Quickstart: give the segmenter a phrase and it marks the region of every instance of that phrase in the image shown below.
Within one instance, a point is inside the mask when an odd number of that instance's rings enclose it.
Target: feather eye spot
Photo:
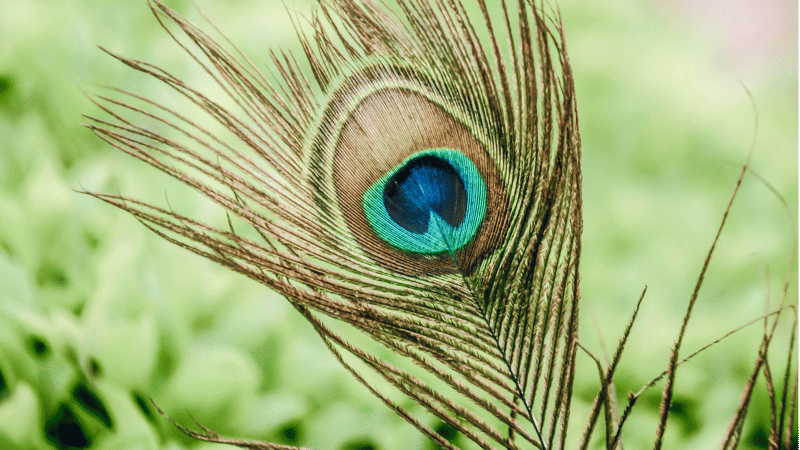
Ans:
[[[468,244],[473,238],[485,215],[486,207],[486,184],[475,166],[469,158],[459,151],[450,149],[431,149],[416,153],[382,177],[367,190],[363,197],[363,209],[368,222],[380,238],[396,248],[409,252],[423,254],[452,253]]]
[[[332,211],[329,192],[335,192],[339,213],[361,251],[379,265],[393,273],[416,277],[456,274],[469,275],[500,246],[506,236],[508,197],[499,169],[499,162],[478,137],[480,130],[473,131],[450,103],[424,85],[416,84],[397,73],[394,87],[387,87],[376,80],[349,78],[334,96],[324,113],[322,122],[311,146],[314,164],[323,169],[312,177],[320,195],[317,200],[323,217]]]

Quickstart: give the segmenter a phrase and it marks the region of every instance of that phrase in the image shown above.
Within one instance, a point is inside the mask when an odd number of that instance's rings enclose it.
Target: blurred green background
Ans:
[[[368,393],[340,367],[308,325],[282,298],[253,282],[162,241],[129,216],[74,190],[118,192],[164,205],[166,195],[188,215],[210,221],[224,221],[197,196],[104,143],[79,125],[82,114],[99,112],[80,91],[94,84],[114,85],[156,98],[170,98],[168,92],[102,53],[96,46],[165,67],[186,80],[202,80],[197,69],[159,26],[144,2],[0,0],[0,261],[0,449],[183,449],[209,446],[186,439],[154,412],[149,397],[184,424],[191,423],[186,411],[220,434],[328,449],[426,449],[434,447]],[[623,0],[611,2],[560,1],[577,87],[583,145],[585,232],[583,243],[581,341],[596,354],[615,345],[645,284],[649,290],[619,371],[617,389],[621,400],[664,370],[694,284],[752,141],[756,119],[740,81],[752,91],[758,110],[758,134],[751,168],[772,185],[789,206],[751,175],[746,178],[709,270],[683,348],[683,356],[777,305],[787,270],[793,274],[787,302],[797,303],[796,270],[788,267],[797,234],[797,3]],[[673,417],[667,430],[667,448],[718,448],[755,361],[762,325],[752,326],[679,368]],[[266,63],[270,47],[298,48],[283,1],[200,1],[202,10],[257,64]],[[662,383],[645,393],[624,434],[627,449],[652,447]],[[576,440],[598,386],[594,365],[581,354],[571,422]],[[769,405],[761,380],[740,448],[767,448]],[[784,319],[773,349],[772,373],[783,373],[790,322]],[[199,23],[203,19],[187,0],[167,3]],[[288,1],[290,9],[308,14],[314,1]]]

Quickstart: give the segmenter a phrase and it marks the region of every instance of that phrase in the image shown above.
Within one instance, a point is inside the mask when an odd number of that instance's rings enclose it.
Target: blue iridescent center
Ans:
[[[414,154],[381,178],[366,191],[363,197],[363,205],[366,218],[379,237],[394,247],[414,253],[431,254],[456,251],[471,241],[483,220],[486,210],[486,184],[472,161],[460,151],[449,149],[429,149]]]

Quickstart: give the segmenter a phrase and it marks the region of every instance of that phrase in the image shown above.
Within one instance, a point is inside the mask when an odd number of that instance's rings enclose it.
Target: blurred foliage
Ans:
[[[191,216],[218,223],[225,219],[199,197],[103,143],[79,125],[81,113],[97,111],[80,91],[97,83],[119,86],[150,97],[171,98],[163,87],[136,75],[97,49],[96,45],[167,68],[186,80],[202,80],[197,69],[152,18],[145,2],[0,0],[0,219],[0,449],[153,449],[210,448],[188,440],[156,414],[149,397],[184,425],[192,422],[187,412],[219,434],[330,449],[426,449],[434,447],[379,402],[337,365],[308,325],[277,294],[158,239],[130,217],[75,190],[115,192],[169,204]],[[649,291],[617,376],[620,402],[664,369],[692,288],[753,139],[755,116],[734,72],[713,63],[708,38],[675,20],[663,5],[641,1],[593,2],[560,1],[577,87],[583,143],[585,226],[582,269],[582,342],[598,355],[615,344],[645,284]],[[797,234],[797,55],[786,55],[776,64],[743,78],[758,107],[758,134],[752,168],[787,200],[788,212],[764,183],[748,175],[711,265],[682,353],[686,354],[738,326],[777,306]],[[674,414],[665,439],[669,448],[717,448],[755,361],[762,325],[754,325],[679,368]],[[269,47],[298,48],[283,1],[201,2],[204,12],[254,61],[267,61]],[[642,399],[623,438],[630,449],[652,446],[662,384],[658,384]],[[581,354],[572,419],[576,439],[598,385],[592,363]],[[741,448],[767,448],[769,401],[762,388],[754,398]],[[789,323],[785,321],[773,349],[773,373],[783,373]],[[169,4],[198,22],[203,18],[186,0]],[[308,14],[312,0],[292,1],[291,8]],[[797,277],[792,282],[787,301],[797,303]],[[453,432],[431,421],[444,436]]]

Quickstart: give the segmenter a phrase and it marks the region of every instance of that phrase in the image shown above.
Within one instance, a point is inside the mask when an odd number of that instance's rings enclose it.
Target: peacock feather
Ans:
[[[121,62],[168,85],[223,129],[213,133],[186,111],[117,89],[125,98],[101,95],[93,99],[112,119],[90,118],[89,126],[101,139],[201,192],[229,213],[228,227],[218,228],[173,211],[115,194],[92,194],[128,212],[164,238],[280,292],[308,320],[340,363],[389,407],[445,449],[455,447],[399,402],[392,392],[402,393],[482,448],[563,448],[569,419],[578,324],[581,217],[580,141],[573,81],[559,15],[530,0],[476,1],[477,9],[460,1],[398,0],[392,8],[372,0],[321,0],[309,33],[300,34],[304,55],[275,51],[266,73],[232,46],[223,46],[158,0],[149,2],[156,17],[224,92],[225,101],[215,100],[169,73],[146,63],[115,55]],[[362,335],[382,345],[363,345]]]
[[[580,144],[574,84],[559,13],[534,0],[334,0],[320,0],[312,20],[295,19],[303,54],[273,50],[266,70],[249,59],[218,31],[216,40],[158,0],[148,0],[157,21],[205,72],[209,82],[198,89],[154,65],[112,54],[119,61],[168,87],[183,103],[161,103],[121,89],[90,97],[108,116],[88,118],[87,126],[106,142],[202,193],[224,212],[221,226],[118,194],[90,194],[128,212],[161,237],[257,281],[282,294],[319,335],[334,357],[377,398],[441,447],[457,448],[430,425],[432,417],[457,431],[476,448],[541,449],[588,448],[602,414],[606,449],[622,448],[621,431],[642,392],[665,380],[653,448],[662,449],[676,382],[676,367],[714,343],[680,360],[679,351],[710,260],[731,206],[727,209],[699,275],[665,371],[629,397],[624,408],[618,408],[613,377],[641,305],[639,301],[612,357],[604,364],[577,340],[582,220]],[[764,330],[756,362],[721,447],[737,449],[757,377],[764,375],[771,404],[770,447],[788,448],[795,439],[797,372],[793,370],[796,320],[789,340],[782,394],[776,390],[767,355],[781,313],[795,307],[786,302],[792,275],[788,275],[778,309],[763,316]],[[595,362],[600,385],[589,410],[581,438],[567,441],[578,348]],[[248,448],[285,449],[294,447],[222,438],[206,429],[201,434],[178,426],[191,437]],[[745,162],[731,204],[749,167]]]

